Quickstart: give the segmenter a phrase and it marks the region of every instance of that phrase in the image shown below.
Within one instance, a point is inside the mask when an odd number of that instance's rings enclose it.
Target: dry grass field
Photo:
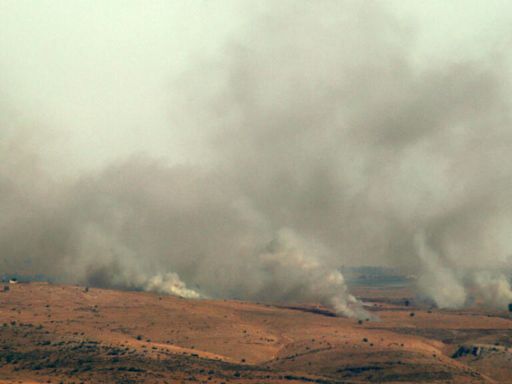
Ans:
[[[333,316],[327,309],[312,305],[285,306],[221,300],[190,300],[141,292],[131,292],[48,284],[44,283],[11,284],[9,291],[0,293],[0,383],[285,383],[508,383],[512,382],[512,318],[505,312],[477,309],[458,311],[437,310],[416,302],[407,288],[379,288],[359,287],[353,291],[363,301],[376,320],[363,321]]]

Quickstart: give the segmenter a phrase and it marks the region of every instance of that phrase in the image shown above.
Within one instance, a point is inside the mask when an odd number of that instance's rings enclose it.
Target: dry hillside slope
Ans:
[[[379,320],[359,322],[352,319],[331,316],[327,309],[308,305],[290,307],[234,301],[191,300],[140,292],[129,292],[38,283],[11,285],[9,290],[0,294],[0,383],[160,383],[191,382],[226,383],[360,383],[364,382],[387,383],[421,382],[430,383],[475,383],[512,382],[512,319],[504,312],[485,312],[481,310],[441,311],[415,305],[406,289],[379,290],[360,288],[356,292]],[[407,307],[404,303],[407,297],[411,302]]]

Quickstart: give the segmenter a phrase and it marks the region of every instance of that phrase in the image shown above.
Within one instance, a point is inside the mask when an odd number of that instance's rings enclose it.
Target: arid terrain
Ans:
[[[0,383],[196,383],[401,383],[408,382],[443,383],[512,383],[512,318],[507,312],[479,309],[456,311],[439,310],[415,301],[410,290],[402,287],[374,288],[359,286],[352,291],[362,299],[375,320],[362,321],[335,316],[326,308],[306,304],[290,306],[219,300],[192,300],[141,292],[130,292],[39,283],[10,284],[9,290],[0,293]]]

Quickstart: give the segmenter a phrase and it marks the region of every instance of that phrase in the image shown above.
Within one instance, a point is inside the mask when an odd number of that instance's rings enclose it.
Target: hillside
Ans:
[[[177,382],[242,383],[339,383],[382,382],[477,383],[510,382],[512,375],[512,319],[504,312],[485,312],[479,309],[460,311],[440,311],[415,304],[406,288],[381,289],[358,287],[356,294],[364,299],[368,308],[379,320],[363,321],[333,316],[327,309],[311,305],[285,306],[221,300],[190,300],[141,292],[130,292],[37,283],[11,285],[9,291],[0,293],[0,383],[172,383]]]

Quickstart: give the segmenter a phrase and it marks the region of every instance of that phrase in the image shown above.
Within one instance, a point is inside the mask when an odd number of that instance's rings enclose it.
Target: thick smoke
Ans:
[[[197,67],[177,82],[170,124],[192,132],[203,157],[187,165],[172,165],[140,155],[105,165],[104,169],[67,180],[46,169],[37,148],[45,145],[36,128],[23,130],[10,119],[2,121],[2,146],[0,154],[0,269],[7,271],[42,273],[67,281],[113,287],[143,289],[192,297],[232,297],[265,300],[321,302],[346,315],[365,316],[356,299],[351,296],[338,269],[342,264],[366,264],[393,265],[418,276],[418,290],[441,307],[459,307],[476,301],[503,307],[512,297],[507,275],[495,271],[511,268],[512,240],[512,166],[509,160],[512,147],[507,78],[497,62],[447,60],[420,68],[412,64],[410,32],[376,6],[358,7],[339,2],[281,2],[254,16],[245,33],[229,42],[222,57],[212,60],[210,68]]]

